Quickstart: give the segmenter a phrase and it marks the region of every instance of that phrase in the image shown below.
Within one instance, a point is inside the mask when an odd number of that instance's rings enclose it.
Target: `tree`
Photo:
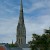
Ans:
[[[50,30],[48,30],[46,29],[44,34],[40,35],[34,34],[32,34],[32,41],[29,42],[30,46],[32,49],[33,50],[37,50],[39,48],[41,50],[50,50],[49,47],[50,49]]]

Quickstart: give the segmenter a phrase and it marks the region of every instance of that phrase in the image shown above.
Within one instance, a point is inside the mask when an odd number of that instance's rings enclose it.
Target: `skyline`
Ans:
[[[40,34],[40,35],[44,33],[44,29],[48,29],[49,26],[50,28],[50,0],[23,0],[23,5],[24,17],[26,29],[26,35],[27,41],[26,39],[27,42],[31,40],[32,39],[32,35],[33,33]],[[0,42],[1,44],[4,40],[5,43],[11,43],[13,39],[14,43],[16,40],[16,30],[19,18],[20,6],[20,0],[0,0]]]

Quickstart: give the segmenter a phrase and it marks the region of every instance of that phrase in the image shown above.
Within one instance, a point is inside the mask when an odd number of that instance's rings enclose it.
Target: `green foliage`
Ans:
[[[32,41],[29,42],[30,46],[32,49],[33,50],[37,50],[37,48],[40,48],[40,50],[50,50],[49,47],[50,49],[50,34],[47,34],[45,33],[41,35],[33,34],[32,35]]]
[[[12,47],[18,47],[14,44],[9,44],[10,49]]]

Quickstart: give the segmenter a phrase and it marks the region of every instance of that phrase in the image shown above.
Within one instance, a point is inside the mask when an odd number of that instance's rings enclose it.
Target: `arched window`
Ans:
[[[19,45],[20,43],[20,38],[19,40]]]
[[[22,38],[21,40],[21,45],[22,43]]]

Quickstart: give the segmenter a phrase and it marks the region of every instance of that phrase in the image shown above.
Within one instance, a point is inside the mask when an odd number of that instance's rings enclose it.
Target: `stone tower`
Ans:
[[[19,19],[17,27],[17,32],[16,39],[19,46],[22,46],[26,44],[26,31],[24,22],[23,9],[22,0],[21,1],[20,6],[20,10]]]

